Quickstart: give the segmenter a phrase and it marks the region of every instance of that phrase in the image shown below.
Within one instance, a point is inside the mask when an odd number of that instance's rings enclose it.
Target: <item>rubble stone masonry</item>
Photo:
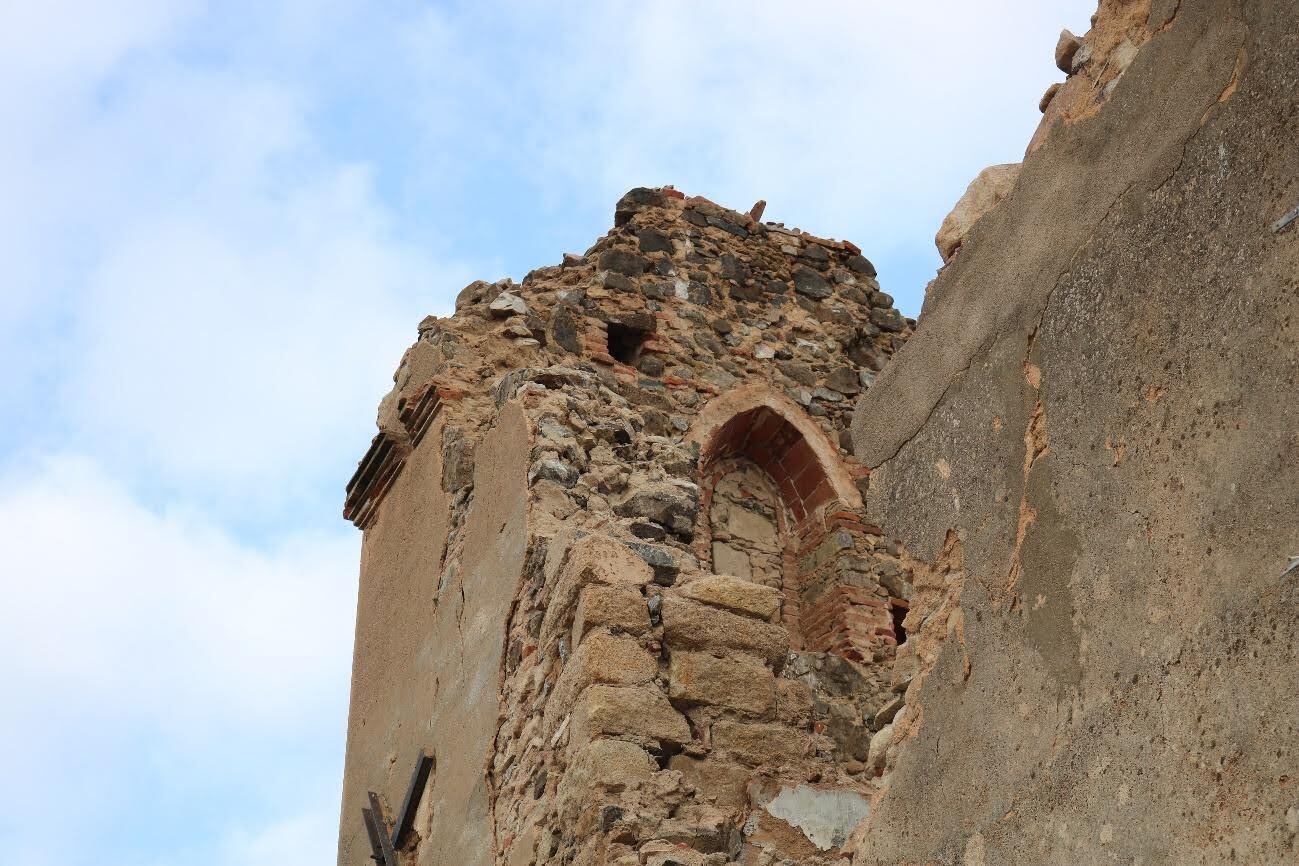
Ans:
[[[520,284],[475,282],[459,293],[454,317],[423,321],[379,410],[379,433],[349,486],[345,514],[366,532],[339,863],[362,863],[373,854],[362,816],[374,791],[383,820],[397,821],[411,762],[422,749],[436,763],[401,852],[402,863],[613,864],[834,863],[851,830],[868,813],[874,775],[868,764],[871,737],[904,684],[890,682],[898,638],[893,611],[905,608],[912,589],[897,547],[861,514],[868,473],[847,452],[852,406],[915,326],[897,312],[859,248],[774,224],[668,189],[633,189],[616,204],[614,229],[583,255],[529,273]]]

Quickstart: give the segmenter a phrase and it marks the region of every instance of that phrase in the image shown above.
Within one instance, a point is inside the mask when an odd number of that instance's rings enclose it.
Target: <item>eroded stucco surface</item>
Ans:
[[[853,863],[1281,863],[1296,857],[1299,708],[1299,578],[1281,575],[1299,543],[1299,238],[1271,225],[1299,201],[1299,37],[1296,2],[1154,3],[1153,26],[1103,107],[1040,134],[1010,197],[982,219],[932,288],[917,331],[857,406],[853,432],[857,456],[872,467],[867,512],[901,542],[918,575],[908,624],[921,670],[889,735],[883,790],[860,834]]]
[[[391,817],[403,801],[413,761],[421,748],[437,760],[416,824],[417,837],[437,840],[437,845],[419,847],[413,862],[426,866],[452,862],[467,864],[493,863],[490,795],[486,771],[498,718],[500,675],[506,623],[523,564],[526,536],[527,500],[519,495],[526,482],[529,431],[517,406],[506,405],[480,443],[473,478],[474,496],[466,518],[458,569],[444,570],[443,555],[449,533],[449,495],[443,489],[443,459],[436,448],[417,449],[385,503],[384,518],[367,534],[364,550],[340,839],[339,863],[369,863],[370,849],[360,815],[369,790],[379,793]],[[441,424],[429,433],[440,439]]]

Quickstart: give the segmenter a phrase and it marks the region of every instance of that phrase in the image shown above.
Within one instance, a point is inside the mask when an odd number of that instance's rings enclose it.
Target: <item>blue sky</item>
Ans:
[[[586,247],[610,226],[614,201],[631,186],[668,184],[742,210],[764,197],[768,218],[860,244],[902,309],[913,316],[938,263],[931,239],[942,217],[982,166],[1018,160],[1038,119],[1037,99],[1053,79],[1052,48],[1062,25],[1083,33],[1095,4],[1082,0],[879,3],[670,2],[512,3],[221,2],[0,2],[0,418],[0,681],[8,698],[0,715],[0,850],[13,866],[312,864],[333,862],[360,535],[339,517],[343,486],[372,434],[375,407],[423,315],[449,313],[455,293],[472,279],[522,275]]]

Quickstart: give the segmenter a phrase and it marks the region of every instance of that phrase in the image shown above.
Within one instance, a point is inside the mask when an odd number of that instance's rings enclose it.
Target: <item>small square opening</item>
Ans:
[[[649,336],[649,332],[642,329],[610,321],[607,326],[608,336],[608,353],[620,363],[634,366],[640,355],[644,341]]]

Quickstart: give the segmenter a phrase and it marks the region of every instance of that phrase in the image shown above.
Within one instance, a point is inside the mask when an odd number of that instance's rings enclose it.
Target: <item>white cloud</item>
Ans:
[[[134,464],[134,454],[147,455],[146,473],[203,490],[255,516],[325,464],[344,468],[364,449],[375,406],[404,347],[413,339],[415,323],[435,305],[408,302],[430,286],[463,285],[468,277],[440,276],[426,260],[384,240],[383,213],[374,206],[367,171],[356,167],[340,169],[308,188],[293,190],[273,203],[257,202],[223,212],[194,208],[138,223],[107,252],[91,274],[74,314],[74,345],[80,362],[67,378],[67,406],[74,407],[74,424],[118,460]],[[336,470],[338,487],[347,473]]]
[[[193,820],[274,822],[317,803],[315,825],[336,814],[359,536],[344,527],[329,535],[302,535],[280,539],[266,552],[239,543],[196,513],[158,513],[142,507],[95,463],[66,455],[0,477],[0,565],[6,602],[0,606],[0,656],[12,699],[0,719],[0,739],[11,745],[0,758],[0,778],[23,781],[0,792],[0,809],[28,841],[70,863],[96,862],[96,833],[139,832],[168,808],[219,810]],[[244,844],[265,847],[301,831],[300,824],[288,825]],[[60,833],[70,819],[86,830],[79,836]]]
[[[1066,23],[1081,33],[1095,4],[1087,0],[1007,0],[978,4],[956,0],[903,4],[827,2],[665,2],[515,6],[505,21],[497,8],[483,4],[427,12],[426,25],[410,32],[411,66],[422,74],[411,101],[426,108],[424,129],[442,150],[473,129],[474,145],[560,210],[593,203],[603,217],[616,197],[632,185],[666,183],[744,209],[759,197],[769,200],[768,216],[823,234],[848,237],[886,257],[903,246],[938,263],[931,241],[941,219],[979,169],[992,162],[1017,161],[1040,117],[1036,103],[1049,83],[1062,77],[1051,61],[1056,34]],[[490,32],[496,46],[489,58],[472,54]],[[445,94],[436,85],[450,78],[456,85]]]
[[[40,3],[6,3],[0,11],[0,71],[10,86],[1,92],[11,97],[34,92],[33,84],[47,92],[51,86],[83,87],[88,77],[102,74],[132,52],[155,44],[193,14],[197,4],[172,0],[121,0],[113,4],[86,3],[75,0],[45,0]],[[28,87],[14,87],[15,82]]]
[[[333,533],[295,535],[278,539],[269,551],[243,546],[196,512],[146,510],[96,464],[82,457],[59,456],[0,478],[0,541],[6,577],[6,604],[0,608],[0,653],[9,672],[56,696],[76,688],[78,701],[145,723],[176,723],[180,735],[221,725],[279,725],[296,722],[313,701],[336,702],[339,673],[347,671],[359,535],[343,524]]]
[[[254,864],[276,864],[280,866],[323,866],[334,861],[336,853],[337,822],[338,810],[335,802],[316,811],[302,813],[253,832],[235,831],[223,842],[222,866],[250,866]]]
[[[0,105],[25,135],[0,152],[0,179],[12,181],[0,211],[0,256],[5,265],[0,321],[1,399],[131,473],[136,484],[207,496],[247,522],[279,514],[306,494],[319,495],[320,467],[330,465],[335,492],[367,442],[375,405],[422,315],[447,311],[446,299],[472,278],[472,269],[436,252],[437,238],[424,236],[418,246],[395,224],[366,163],[332,158],[318,128],[322,83],[269,66],[261,75],[215,62],[190,61],[169,9],[142,6],[131,29],[113,20],[98,41],[74,25],[70,34],[97,47],[19,62],[26,77],[0,86]],[[55,36],[60,30],[48,19],[10,21],[29,39]],[[300,57],[317,51],[295,30]],[[20,98],[33,83],[40,99]]]

